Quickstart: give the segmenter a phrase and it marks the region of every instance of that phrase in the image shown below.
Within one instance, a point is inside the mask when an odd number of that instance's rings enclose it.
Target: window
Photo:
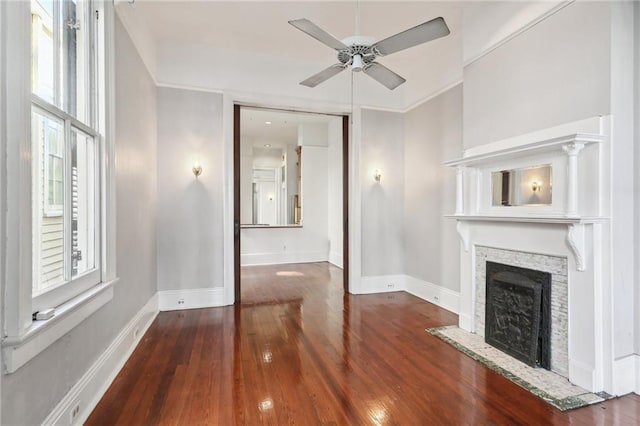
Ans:
[[[32,310],[37,311],[44,308],[57,306],[100,282],[100,154],[100,135],[96,121],[95,76],[96,65],[94,43],[96,39],[88,1],[74,0],[31,0],[31,83],[32,97],[31,116],[33,211],[33,239]]]
[[[4,333],[2,349],[4,372],[12,373],[113,299],[117,279],[115,264],[116,231],[115,224],[114,121],[114,70],[112,65],[114,25],[113,2],[85,0],[37,0],[8,2],[0,0],[0,62],[0,76],[3,82],[0,86],[0,132],[5,148],[1,153],[7,176],[1,201],[4,207],[2,232],[5,243],[3,254],[3,274],[6,278],[2,300]],[[34,321],[31,314],[44,308],[55,308],[55,316],[45,321]]]

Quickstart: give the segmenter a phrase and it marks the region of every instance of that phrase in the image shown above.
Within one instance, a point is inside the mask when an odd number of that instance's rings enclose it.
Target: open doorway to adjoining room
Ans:
[[[349,132],[347,116],[234,105],[234,241],[235,303],[241,300],[242,269],[257,265],[281,265],[320,262],[328,262],[342,269],[344,291],[348,293],[348,158]]]

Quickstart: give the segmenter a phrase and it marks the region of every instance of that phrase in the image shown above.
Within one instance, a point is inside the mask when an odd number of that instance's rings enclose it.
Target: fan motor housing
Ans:
[[[371,37],[361,36],[353,36],[340,40],[349,48],[338,51],[338,59],[341,63],[346,65],[352,63],[353,56],[360,55],[365,66],[374,61],[377,55],[372,47],[375,42],[375,39]]]

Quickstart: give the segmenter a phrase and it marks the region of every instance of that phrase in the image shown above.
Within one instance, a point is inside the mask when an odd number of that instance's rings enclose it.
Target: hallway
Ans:
[[[161,312],[131,357],[88,420],[87,424],[202,424],[219,425],[242,424],[403,424],[632,424],[640,415],[640,396],[634,395],[563,413],[426,332],[425,328],[457,323],[457,316],[404,292],[355,296],[342,294],[342,270],[327,263],[256,266],[242,268],[242,305],[230,307]]]

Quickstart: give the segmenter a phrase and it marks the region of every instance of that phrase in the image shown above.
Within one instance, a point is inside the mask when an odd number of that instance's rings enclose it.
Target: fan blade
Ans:
[[[443,18],[439,17],[380,41],[372,45],[372,49],[377,52],[382,56],[397,52],[447,35],[451,33]]]
[[[312,88],[334,76],[343,71],[346,67],[342,63],[338,63],[333,65],[314,75],[301,82],[299,84]]]
[[[393,90],[397,87],[404,83],[406,80],[402,77],[397,74],[386,67],[376,62],[372,62],[366,66],[363,70],[363,72],[371,77],[388,88],[388,89]]]
[[[336,50],[349,49],[346,45],[336,38],[322,29],[312,22],[306,19],[298,19],[294,20],[288,21],[291,25],[295,27],[309,35],[324,44]]]

